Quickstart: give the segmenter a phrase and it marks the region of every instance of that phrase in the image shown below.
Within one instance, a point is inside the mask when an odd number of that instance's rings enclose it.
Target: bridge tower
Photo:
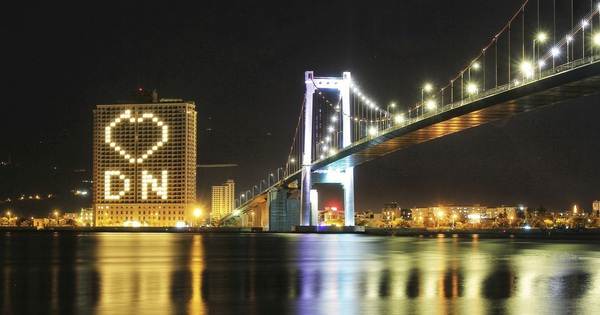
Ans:
[[[313,94],[318,89],[337,89],[340,94],[340,101],[342,113],[342,148],[351,145],[352,140],[351,129],[352,131],[350,109],[350,84],[351,76],[350,72],[343,72],[342,77],[314,77],[313,71],[305,71],[306,95],[304,125],[304,141],[302,161],[301,202],[301,225],[306,226],[316,226],[318,223],[318,205],[315,200],[312,204],[311,201],[317,199],[314,190],[311,197],[312,185],[316,183],[338,183],[342,184],[344,193],[344,202],[345,226],[354,226],[354,184],[353,167],[332,171],[331,170],[321,173],[313,173],[312,167],[313,121]]]

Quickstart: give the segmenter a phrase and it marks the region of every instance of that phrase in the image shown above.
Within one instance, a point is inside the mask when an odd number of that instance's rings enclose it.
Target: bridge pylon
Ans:
[[[319,89],[335,89],[339,91],[340,95],[340,106],[342,113],[342,147],[350,146],[352,142],[352,130],[350,108],[350,90],[351,76],[350,72],[343,72],[342,77],[314,77],[313,71],[305,71],[306,94],[304,125],[304,137],[302,163],[301,186],[301,216],[300,218],[302,226],[316,226],[318,223],[318,206],[317,202],[318,196],[316,192],[311,189],[314,183],[337,183],[342,184],[344,193],[344,204],[345,226],[354,226],[354,184],[353,167],[349,167],[334,171],[329,170],[324,173],[312,169],[313,125],[313,96],[315,91]]]

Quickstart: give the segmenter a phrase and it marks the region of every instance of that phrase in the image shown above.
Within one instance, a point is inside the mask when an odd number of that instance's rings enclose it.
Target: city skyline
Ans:
[[[241,3],[229,5],[208,2],[183,8],[163,3],[155,8],[138,7],[133,3],[124,4],[119,10],[86,4],[55,6],[11,4],[6,12],[10,46],[8,58],[2,61],[11,80],[3,89],[6,105],[15,104],[13,115],[2,115],[3,134],[0,140],[0,160],[11,158],[14,163],[92,169],[92,146],[91,113],[94,105],[112,103],[124,98],[136,88],[154,89],[166,97],[177,97],[196,102],[198,109],[198,164],[237,163],[237,167],[226,169],[198,169],[198,199],[210,201],[210,187],[232,177],[240,191],[251,189],[285,164],[302,100],[304,71],[313,70],[319,76],[336,76],[348,70],[369,95],[383,104],[397,103],[401,111],[420,101],[422,83],[431,82],[437,87],[447,83],[507,21],[523,1],[482,4],[476,1],[433,4],[410,1],[399,3],[351,4],[307,2],[288,6],[277,3]],[[600,196],[599,157],[598,95],[502,120],[400,151],[356,167],[356,211],[380,209],[383,203],[398,202],[403,208],[430,204],[523,204],[535,208],[541,205],[553,210],[569,209],[575,204],[587,209]],[[586,12],[585,4],[580,1],[575,6],[576,12]],[[498,12],[483,19],[478,12]],[[23,19],[24,13],[32,14],[31,18]],[[331,17],[339,9],[342,15]],[[370,21],[365,26],[359,20]]]

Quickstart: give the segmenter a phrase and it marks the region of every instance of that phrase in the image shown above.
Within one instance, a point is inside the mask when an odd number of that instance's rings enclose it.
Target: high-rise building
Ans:
[[[229,179],[224,184],[216,186],[212,186],[212,217],[213,221],[217,221],[221,218],[232,212],[235,207],[235,185],[233,180]]]
[[[157,101],[155,91],[152,98],[140,98],[131,102],[120,104],[98,105],[94,111],[93,176],[93,195],[96,226],[173,226],[184,225],[191,220],[192,209],[196,200],[196,126],[197,116],[194,103],[175,99]]]

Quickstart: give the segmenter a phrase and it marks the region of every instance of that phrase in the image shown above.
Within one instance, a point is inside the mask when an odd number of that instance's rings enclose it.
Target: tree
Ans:
[[[547,212],[546,208],[542,205],[540,205],[536,211],[539,216],[544,217],[546,216]]]

